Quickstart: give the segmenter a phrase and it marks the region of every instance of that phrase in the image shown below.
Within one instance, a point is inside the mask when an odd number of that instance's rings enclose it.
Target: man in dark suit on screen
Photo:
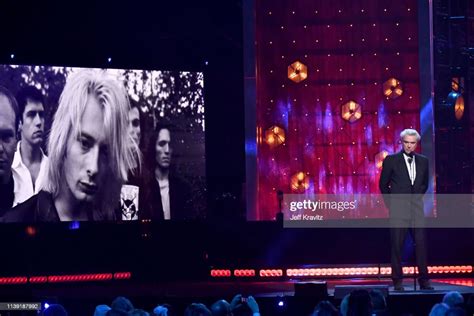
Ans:
[[[147,218],[155,220],[181,220],[190,219],[194,217],[192,206],[192,202],[191,187],[182,179],[171,170],[174,145],[172,127],[167,125],[158,125],[151,137],[148,152],[149,158],[148,167],[150,171],[145,177],[144,181],[147,192],[145,193],[144,210],[142,218]]]
[[[391,256],[392,276],[395,291],[403,291],[403,274],[401,262],[403,245],[406,235],[410,231],[416,245],[415,250],[419,276],[419,282],[421,290],[432,290],[428,276],[425,241],[423,197],[428,188],[429,176],[429,163],[427,157],[414,152],[421,137],[416,130],[406,129],[401,132],[400,137],[404,149],[398,153],[387,156],[384,161],[379,183],[380,190],[384,196],[384,201],[390,213],[391,235]]]
[[[19,123],[19,119],[20,115],[18,105],[16,100],[12,93],[4,87],[0,86],[0,217],[5,212],[12,208],[19,189],[18,183],[16,182],[14,176],[16,172],[11,167],[12,162],[15,154],[17,143],[17,131]]]

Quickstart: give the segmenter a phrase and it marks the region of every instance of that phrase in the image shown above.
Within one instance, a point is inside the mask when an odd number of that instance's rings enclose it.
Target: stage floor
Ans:
[[[159,297],[221,297],[230,298],[235,294],[240,293],[246,296],[251,295],[258,297],[294,296],[294,283],[303,282],[327,282],[328,296],[334,296],[335,286],[369,286],[374,285],[381,286],[388,285],[390,295],[424,295],[441,294],[450,291],[458,291],[464,294],[474,293],[474,278],[454,278],[432,279],[433,291],[420,291],[417,284],[417,290],[413,292],[413,278],[404,280],[405,292],[394,291],[390,278],[381,279],[367,278],[354,278],[352,279],[317,279],[269,281],[235,280],[220,280],[177,282],[154,282],[150,283],[120,282],[96,284],[81,284],[77,283],[73,285],[57,284],[55,286],[39,287],[32,292],[56,292],[60,287],[62,295],[76,295],[81,292],[81,296],[96,295],[97,289],[115,295],[151,295]]]
[[[474,293],[474,278],[436,279],[432,279],[432,286],[436,289],[428,291],[419,290],[418,283],[416,291],[413,290],[414,284],[413,279],[405,279],[404,283],[405,291],[394,291],[391,279],[368,279],[355,278],[353,279],[313,279],[281,281],[274,281],[258,282],[242,280],[234,281],[226,281],[204,282],[188,283],[184,286],[176,283],[170,284],[162,284],[160,287],[164,286],[167,296],[183,296],[206,297],[223,295],[228,296],[237,293],[259,297],[294,296],[294,284],[300,282],[327,282],[328,296],[334,296],[335,286],[365,286],[369,287],[373,285],[379,286],[384,285],[389,286],[390,295],[437,294],[445,293],[449,291],[458,291],[464,294]]]
[[[28,292],[34,296],[45,296],[52,295],[57,296],[59,292],[62,297],[75,297],[79,295],[83,298],[95,298],[98,294],[113,297],[120,295],[129,296],[149,296],[167,298],[219,298],[231,299],[234,295],[239,293],[245,296],[252,295],[256,297],[266,298],[286,296],[287,297],[294,296],[294,287],[297,282],[327,282],[328,296],[333,297],[336,286],[368,287],[389,285],[389,292],[390,296],[411,295],[441,295],[449,291],[458,291],[463,294],[474,294],[474,278],[454,278],[432,279],[432,284],[435,289],[431,291],[420,291],[417,284],[417,290],[413,292],[413,279],[405,279],[404,283],[405,291],[401,292],[394,291],[390,279],[358,278],[352,279],[317,279],[269,281],[255,281],[242,279],[224,280],[164,282],[138,282],[128,281],[88,283],[36,285],[31,285],[26,288],[22,286],[0,286],[0,295],[7,294],[18,294]]]
[[[365,286],[369,287],[374,285],[379,286],[389,286],[389,291],[390,295],[422,295],[441,294],[450,291],[458,291],[463,294],[470,294],[474,293],[474,278],[440,279],[433,279],[431,282],[435,290],[420,290],[417,283],[415,291],[413,279],[405,279],[403,283],[405,291],[394,291],[391,279],[358,279],[335,279],[325,280],[321,279],[307,280],[298,280],[282,282],[260,282],[264,284],[255,283],[249,286],[256,297],[283,296],[294,296],[294,284],[298,282],[318,282],[327,281],[328,295],[333,297],[336,286]]]

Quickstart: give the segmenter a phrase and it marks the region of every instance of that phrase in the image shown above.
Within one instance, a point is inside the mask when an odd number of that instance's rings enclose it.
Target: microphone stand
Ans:
[[[411,226],[412,242],[414,249],[413,248],[414,254],[414,263],[413,268],[414,266],[413,279],[413,290],[416,291],[417,289],[416,283],[417,277],[416,279],[417,258],[417,254],[416,256],[417,248],[415,235],[415,208],[412,206],[416,205],[413,202],[414,195],[414,181],[411,187],[410,206],[411,222]],[[412,166],[413,162],[413,158],[410,156],[409,160],[410,170],[411,171]],[[410,179],[410,184],[411,182],[411,177]]]
[[[278,204],[279,210],[276,216],[277,223],[278,222],[283,223],[284,216],[282,210],[283,192],[282,190],[278,190],[277,193]]]
[[[417,260],[417,248],[416,239],[415,234],[416,236],[415,229],[416,229],[415,226],[414,212],[413,207],[411,213],[412,221],[411,219],[412,232],[412,236],[414,251],[414,263],[413,268],[414,266],[413,279],[414,277],[413,282],[414,291],[416,291],[417,288],[416,283],[417,277],[416,279]],[[413,198],[414,197],[411,197],[411,201]],[[414,204],[412,203],[411,203],[412,205]],[[413,187],[412,190],[413,192]]]

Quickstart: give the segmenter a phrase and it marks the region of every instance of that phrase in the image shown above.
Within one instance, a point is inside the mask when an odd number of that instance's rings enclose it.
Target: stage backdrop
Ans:
[[[277,192],[290,193],[379,193],[378,184],[381,162],[386,154],[400,150],[399,133],[405,128],[420,128],[417,4],[415,0],[390,1],[366,0],[357,1],[347,0],[285,0],[279,1],[261,0],[256,2],[257,115],[257,210],[255,219],[268,220],[275,218],[278,209]],[[352,213],[353,218],[382,218],[388,215],[384,207],[362,210]]]

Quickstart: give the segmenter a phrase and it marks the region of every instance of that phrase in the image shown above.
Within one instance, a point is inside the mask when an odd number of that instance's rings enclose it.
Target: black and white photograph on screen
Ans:
[[[165,220],[186,220],[206,217],[205,157],[203,75],[199,72],[79,68],[46,66],[0,65],[0,86],[12,96],[13,121],[13,160],[8,171],[3,189],[12,187],[12,198],[11,209],[0,213],[0,220],[7,222],[108,221],[132,221],[142,219]]]

